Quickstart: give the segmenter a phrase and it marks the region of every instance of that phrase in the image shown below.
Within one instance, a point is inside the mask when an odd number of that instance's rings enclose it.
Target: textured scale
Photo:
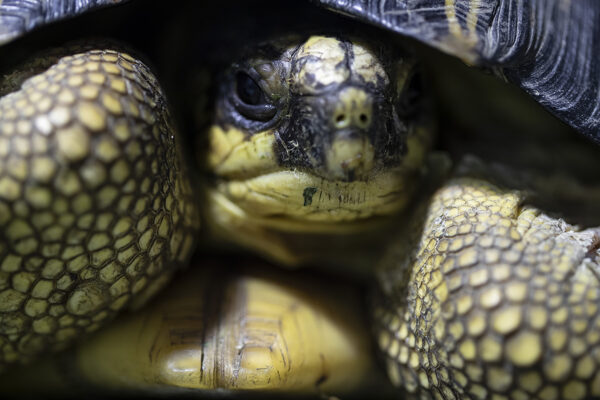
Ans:
[[[137,307],[166,283],[175,266],[187,261],[193,247],[193,229],[199,221],[175,135],[170,125],[164,97],[155,78],[145,65],[127,54],[109,50],[91,50],[83,53],[61,58],[46,71],[23,82],[21,89],[0,98],[0,366],[17,361],[25,361],[35,354],[48,349],[60,349],[82,333],[94,331],[124,308]],[[6,90],[20,84],[18,77],[9,75],[0,87]],[[44,66],[34,60],[29,69],[35,70]]]
[[[583,399],[600,395],[600,268],[597,247],[600,238],[597,229],[581,231],[563,221],[549,217],[533,207],[521,205],[523,198],[518,192],[501,189],[485,181],[472,178],[455,178],[436,193],[429,204],[423,224],[415,232],[421,232],[416,249],[407,251],[414,242],[401,244],[388,255],[384,265],[381,283],[383,293],[389,296],[375,311],[378,341],[386,356],[388,372],[394,383],[423,398],[499,398]]]

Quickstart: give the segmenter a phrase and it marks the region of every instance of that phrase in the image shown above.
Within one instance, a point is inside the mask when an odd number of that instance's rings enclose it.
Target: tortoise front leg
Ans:
[[[383,267],[381,284],[386,300],[378,305],[376,313],[378,341],[386,356],[389,374],[393,381],[408,391],[429,398],[502,398],[581,399],[600,396],[600,315],[598,304],[600,297],[600,268],[597,248],[600,237],[598,229],[581,230],[532,206],[525,205],[522,193],[497,187],[482,179],[464,177],[451,180],[435,194],[428,205],[414,251],[405,253],[400,245],[390,253]]]
[[[144,64],[125,53],[107,49],[96,50],[87,46],[69,48],[77,54],[61,57],[55,52],[34,60],[1,82],[0,89],[13,92],[0,99],[0,369],[11,362],[28,360],[41,351],[62,348],[75,337],[97,329],[121,309],[140,305],[167,281],[175,266],[186,261],[193,247],[192,231],[197,224],[197,215],[179,148],[179,139],[170,125],[165,98],[154,76]],[[38,74],[23,81],[23,75]]]

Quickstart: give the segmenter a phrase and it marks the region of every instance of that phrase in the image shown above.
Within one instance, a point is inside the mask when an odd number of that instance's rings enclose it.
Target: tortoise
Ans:
[[[3,363],[29,359],[45,348],[61,349],[79,333],[94,331],[120,309],[141,307],[191,255],[199,218],[211,228],[210,237],[223,237],[281,264],[331,263],[363,278],[378,264],[378,284],[371,297],[372,327],[391,381],[409,394],[426,398],[586,398],[600,396],[598,285],[598,229],[586,227],[597,223],[595,175],[599,151],[564,128],[537,116],[516,117],[513,133],[473,112],[480,109],[456,74],[446,82],[470,107],[443,102],[438,148],[451,154],[426,155],[433,142],[433,108],[411,51],[388,46],[395,36],[330,15],[333,30],[284,36],[244,51],[207,92],[215,114],[199,147],[212,149],[201,160],[212,175],[201,180],[186,159],[185,138],[176,133],[160,84],[145,63],[118,45],[101,42],[73,44],[25,64],[2,81],[2,92],[13,92],[0,100],[2,257],[2,290],[0,294]],[[182,302],[198,286],[190,279],[176,289],[169,306],[155,305],[128,325],[123,320],[62,361],[71,380],[129,387],[188,380],[205,387],[260,388],[307,388],[293,383],[306,379],[311,387],[338,394],[363,378],[371,359],[351,349],[363,339],[352,340],[357,324],[321,323],[325,338],[319,348],[300,337],[314,332],[299,326],[295,342],[282,344],[293,320],[307,314],[302,292],[333,309],[333,315],[357,314],[357,305],[336,282],[302,284],[293,272],[284,284],[228,284],[249,271],[241,269],[221,283],[220,272],[197,272],[202,300]],[[408,2],[323,0],[314,2],[416,39],[488,69],[518,86],[568,125],[597,142],[597,74],[592,63],[598,6],[590,1],[414,1]],[[40,7],[3,1],[0,14],[11,38],[30,28],[17,22],[46,23],[50,18],[81,13],[105,2],[39,2]],[[273,342],[238,342],[240,314],[265,324],[251,329],[283,329]],[[238,369],[229,370],[213,358],[218,371],[204,370],[205,358],[218,357],[205,349],[206,337],[211,346],[229,349]],[[150,343],[140,333],[157,324],[152,313],[181,312],[170,319],[161,317],[157,336]],[[222,311],[219,334],[212,337],[205,314]],[[281,314],[282,328],[263,307],[251,312],[255,297]],[[179,358],[163,358],[159,344],[177,347]],[[152,360],[171,361],[167,376],[158,373]],[[131,344],[144,348],[150,365],[136,359]],[[203,181],[203,208],[198,208],[193,191]],[[315,5],[295,5],[296,17]],[[220,309],[202,306],[204,300],[225,304]],[[294,288],[296,296],[280,295],[281,287]],[[295,365],[298,356],[308,365],[308,373]],[[305,325],[311,327],[328,313],[320,314]],[[200,73],[198,86],[211,87]],[[291,352],[269,359],[284,347]],[[452,63],[444,59],[436,74]],[[549,165],[548,154],[559,156]]]

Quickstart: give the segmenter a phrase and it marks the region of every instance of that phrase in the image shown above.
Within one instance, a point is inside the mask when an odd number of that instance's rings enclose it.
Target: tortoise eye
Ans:
[[[261,89],[258,85],[247,73],[239,72],[236,76],[236,86],[237,94],[240,100],[249,105],[256,105],[260,104],[263,100],[264,96]]]
[[[248,119],[259,121],[268,121],[276,115],[277,110],[275,106],[270,103],[266,95],[254,79],[244,72],[237,72],[235,79],[236,84],[235,89],[234,103],[238,112]]]

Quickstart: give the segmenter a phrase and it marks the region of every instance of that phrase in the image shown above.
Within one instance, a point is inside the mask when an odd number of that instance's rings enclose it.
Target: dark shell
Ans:
[[[597,62],[600,58],[600,2],[595,0],[348,0],[314,0],[318,4],[416,39],[462,59],[468,63],[488,68],[501,77],[519,86],[553,114],[596,142],[600,144],[600,69]]]
[[[46,0],[0,0],[0,45],[4,44],[20,36],[29,31],[55,21],[76,16],[91,10],[123,2],[125,0],[54,0],[50,1]]]

